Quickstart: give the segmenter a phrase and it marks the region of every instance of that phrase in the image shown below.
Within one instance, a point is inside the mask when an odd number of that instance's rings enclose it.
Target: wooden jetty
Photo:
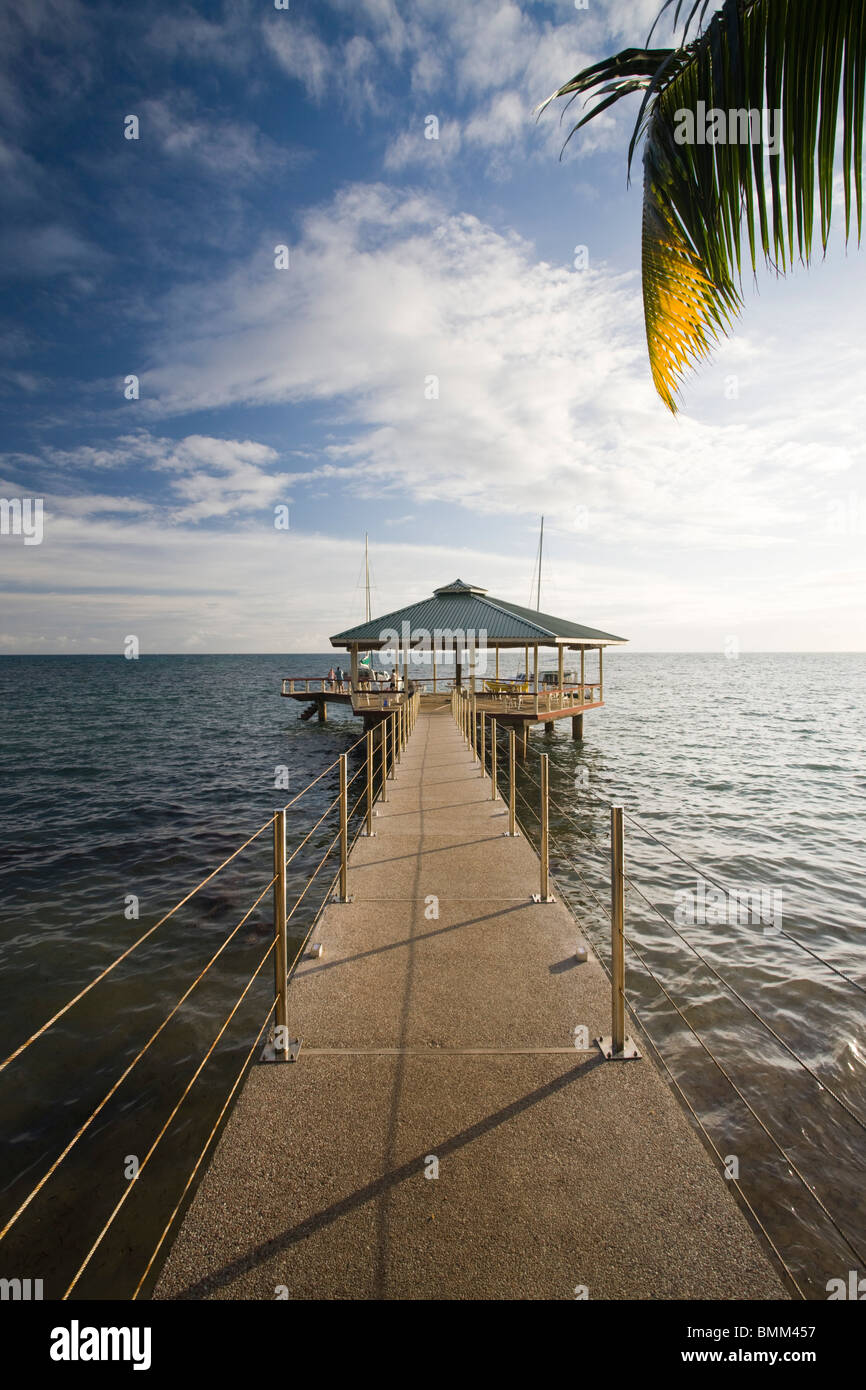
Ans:
[[[446,706],[451,688],[466,689],[476,697],[476,709],[519,731],[525,744],[528,726],[538,723],[551,733],[556,719],[571,718],[573,738],[583,738],[583,714],[604,705],[604,648],[623,645],[627,639],[490,596],[485,589],[458,579],[435,590],[433,596],[331,636],[331,646],[350,652],[350,671],[345,681],[331,684],[320,677],[286,677],[282,684],[282,696],[307,704],[304,717],[327,718],[327,703],[348,703],[367,729],[381,721],[414,687],[422,691],[422,708],[428,711]],[[361,661],[361,653],[391,652],[403,690],[378,690]],[[525,654],[522,680],[500,680],[500,652],[515,649]],[[432,660],[432,680],[415,680],[418,658]],[[553,650],[557,669],[546,674],[540,669],[540,652]],[[437,675],[437,659],[454,665],[454,677]],[[568,653],[575,653],[574,664],[580,668],[569,674],[565,664]],[[596,670],[588,670],[587,654],[591,654]]]
[[[346,900],[328,904],[315,930],[323,954],[310,954],[290,981],[288,1027],[303,1043],[293,1065],[257,1065],[250,1071],[161,1273],[154,1296],[163,1299],[783,1299],[788,1296],[760,1243],[630,1021],[642,1060],[609,1061],[587,1040],[609,1028],[611,992],[605,972],[590,949],[582,960],[580,930],[562,901],[532,901],[540,863],[525,837],[508,835],[509,816],[447,709],[419,712],[367,838],[359,838],[348,861]]]

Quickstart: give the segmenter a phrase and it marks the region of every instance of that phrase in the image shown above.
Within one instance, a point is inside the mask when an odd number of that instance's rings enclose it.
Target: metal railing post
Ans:
[[[548,785],[549,771],[549,757],[546,753],[540,757],[541,767],[541,871],[540,888],[540,898],[542,902],[546,901],[549,895],[549,789]]]
[[[549,892],[549,755],[541,753],[540,758],[540,884],[539,895],[533,895],[533,900],[543,903],[550,903],[554,901]]]
[[[274,968],[276,1001],[275,1012],[274,1060],[289,1061],[287,990],[287,950],[286,839],[286,821],[285,810],[276,810],[274,818],[274,894],[273,898],[275,943]]]
[[[471,695],[470,700],[471,708],[470,712],[471,726],[471,745],[474,761],[478,762],[478,740],[477,717],[477,708],[475,695]]]
[[[516,732],[514,728],[509,728],[509,826],[508,835],[514,838],[517,834],[516,827],[516,795],[515,782],[516,760]]]
[[[373,834],[373,764],[374,756],[372,727],[366,732],[366,835],[371,838]]]
[[[611,874],[611,972],[612,1034],[596,1040],[606,1060],[636,1060],[641,1056],[632,1038],[625,1034],[625,977],[624,932],[625,878],[624,862],[623,806],[611,805],[611,839],[610,852]]]
[[[394,780],[396,775],[396,740],[397,734],[395,713],[392,711],[389,717],[391,754],[390,757],[390,769],[389,776],[391,780]]]
[[[348,830],[348,762],[346,754],[341,754],[339,763],[340,829],[340,887],[339,900],[344,903],[348,902],[347,887]]]
[[[491,769],[491,799],[495,801],[497,797],[497,722],[495,718],[491,718],[490,725]]]
[[[480,716],[480,752],[481,774],[482,780],[486,775],[485,733],[485,714],[483,709]]]
[[[624,1047],[625,1035],[624,1012],[624,865],[623,810],[622,806],[611,806],[611,884],[612,940],[611,972],[612,982],[612,1048],[614,1053],[621,1053]]]
[[[387,735],[388,723],[387,719],[383,719],[380,723],[381,739],[381,751],[382,783],[381,798],[383,802],[387,802],[388,798],[387,790],[388,770],[387,751],[388,733]]]

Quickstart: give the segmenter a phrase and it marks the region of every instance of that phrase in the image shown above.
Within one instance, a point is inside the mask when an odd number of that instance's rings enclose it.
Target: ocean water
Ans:
[[[550,738],[536,728],[518,778],[518,815],[534,836],[539,752],[550,756],[552,859],[557,882],[604,960],[608,951],[609,803],[626,807],[627,994],[661,1059],[801,1291],[825,1299],[827,1280],[866,1270],[866,1059],[863,934],[866,917],[866,776],[862,763],[866,657],[859,655],[643,655],[611,652],[605,664],[606,707],[586,716],[584,742],[573,742],[566,720]],[[0,884],[0,1055],[5,1058],[359,737],[360,725],[337,706],[326,724],[299,721],[301,706],[279,697],[281,676],[324,673],[332,655],[2,658],[0,668],[3,721]],[[236,926],[225,949],[0,1242],[0,1276],[43,1278],[46,1298],[61,1297],[95,1244],[70,1297],[127,1298],[136,1290],[171,1215],[195,1190],[186,1182],[274,999],[270,958],[231,1014],[268,947],[272,916],[268,895],[241,921],[272,874],[272,832],[269,828],[0,1074],[2,1225],[14,1214]],[[290,867],[290,902],[334,838],[335,768],[288,812],[290,849],[312,832]],[[763,892],[763,922],[725,898],[710,901],[717,920],[694,920],[689,905],[713,887]],[[296,946],[308,931],[330,884],[330,859],[291,922]],[[160,1266],[157,1255],[140,1289],[146,1298]],[[517,669],[517,656],[503,659],[503,675]]]

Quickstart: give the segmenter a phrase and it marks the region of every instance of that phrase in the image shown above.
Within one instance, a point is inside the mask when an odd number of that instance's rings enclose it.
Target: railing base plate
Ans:
[[[329,900],[330,903],[345,904],[351,904],[354,900],[353,895],[348,895],[347,897],[343,898],[337,893],[331,896]]]
[[[302,1039],[289,1040],[286,1054],[276,1053],[273,1040],[267,1043],[260,1057],[260,1063],[272,1063],[293,1062],[297,1061],[302,1045]]]
[[[623,1050],[619,1053],[613,1053],[613,1041],[611,1036],[605,1036],[593,1040],[601,1051],[604,1060],[620,1061],[641,1059],[641,1054],[631,1038],[627,1036],[624,1041]]]
[[[543,903],[552,904],[556,902],[555,897],[551,896],[544,898],[539,894],[531,894],[531,900],[535,903]]]

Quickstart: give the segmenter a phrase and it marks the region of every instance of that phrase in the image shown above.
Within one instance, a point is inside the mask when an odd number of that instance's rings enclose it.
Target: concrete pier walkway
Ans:
[[[723,1180],[652,1060],[604,1063],[597,1051],[575,1051],[574,1029],[585,1024],[590,1038],[610,1031],[610,984],[592,952],[584,965],[573,958],[580,931],[563,903],[533,905],[539,863],[527,840],[504,837],[507,820],[447,711],[421,715],[375,823],[375,838],[358,840],[349,865],[350,904],[328,906],[317,931],[325,954],[301,966],[289,990],[290,1032],[304,1040],[298,1063],[253,1067],[164,1267],[154,1296],[161,1298],[273,1299],[282,1285],[291,1299],[575,1299],[580,1288],[596,1299],[780,1299],[788,1296]]]

